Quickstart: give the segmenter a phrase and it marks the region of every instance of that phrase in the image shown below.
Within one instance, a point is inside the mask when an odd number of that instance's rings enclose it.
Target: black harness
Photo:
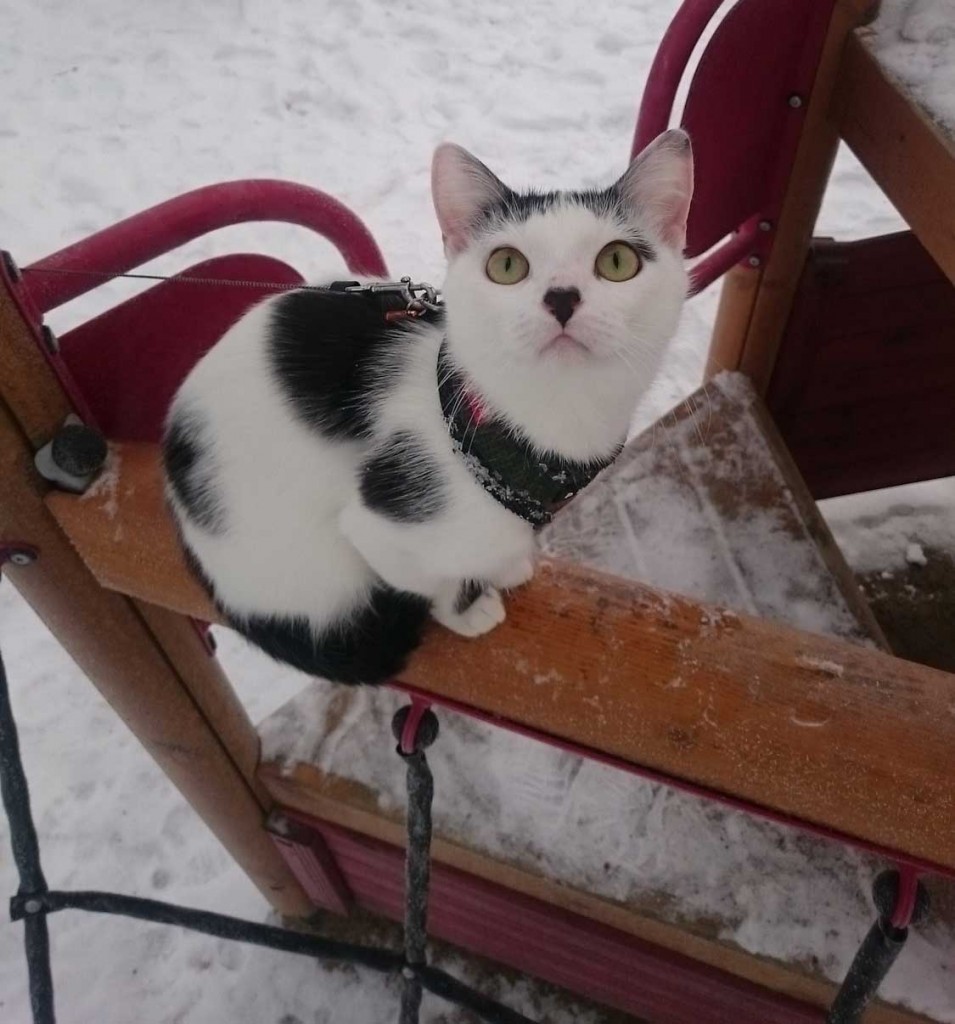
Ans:
[[[569,460],[557,455],[542,456],[504,416],[490,410],[463,374],[451,362],[446,339],[440,347],[437,362],[437,383],[442,411],[454,447],[477,482],[502,506],[539,529],[549,523],[554,515],[616,458],[624,444],[619,444],[608,458],[586,462]],[[390,323],[412,318],[438,326],[443,322],[442,302],[436,290],[426,283],[416,284],[406,277],[399,281],[364,285],[354,281],[333,282],[329,290],[363,297],[379,303],[384,319]]]
[[[615,459],[623,446],[619,445],[609,458],[587,462],[572,461],[555,455],[543,456],[501,415],[489,410],[458,369],[452,365],[446,341],[440,347],[437,364],[437,380],[442,412],[455,448],[476,480],[500,504],[538,529],[549,523],[554,514]]]

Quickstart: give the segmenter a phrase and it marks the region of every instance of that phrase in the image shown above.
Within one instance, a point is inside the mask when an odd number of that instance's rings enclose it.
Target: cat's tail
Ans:
[[[421,596],[399,591],[380,583],[372,593],[366,605],[347,619],[334,624],[317,634],[307,618],[256,616],[234,618],[224,609],[232,627],[272,657],[310,674],[337,682],[353,684],[377,684],[398,676],[412,652],[419,644],[430,610],[430,601]]]

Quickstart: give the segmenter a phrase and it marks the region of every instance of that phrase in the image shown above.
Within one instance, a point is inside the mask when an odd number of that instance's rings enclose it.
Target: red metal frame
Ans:
[[[40,260],[24,269],[29,272],[28,290],[39,312],[43,314],[99,286],[103,278],[85,276],[84,271],[99,275],[105,270],[119,275],[219,228],[255,221],[277,221],[309,228],[332,242],[341,253],[351,273],[372,276],[387,276],[386,263],[373,237],[356,215],[329,194],[295,183],[269,179],[251,179],[211,185],[188,192],[139,213]],[[45,268],[59,273],[43,274]]]
[[[833,0],[738,0],[718,25],[693,74],[681,120],[693,141],[697,181],[689,216],[686,253],[690,258],[710,253],[691,273],[691,293],[695,294],[743,259],[756,266],[767,258],[800,134],[806,99],[810,94],[833,7]],[[653,63],[638,116],[630,155],[636,154],[668,126],[676,94],[695,47],[722,4],[719,0],[685,0],[662,40]]]
[[[265,823],[268,831],[279,852],[302,887],[316,905],[340,914],[348,914],[354,904],[354,897],[333,855],[323,837],[318,831],[304,825],[299,819],[280,812],[274,812]]]

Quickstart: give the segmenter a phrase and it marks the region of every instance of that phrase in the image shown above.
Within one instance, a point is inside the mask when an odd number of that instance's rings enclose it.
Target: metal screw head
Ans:
[[[798,94],[793,94],[788,97],[788,104],[791,108],[796,109],[803,107],[803,98]]]
[[[758,268],[762,262],[761,258],[757,255],[751,255],[747,261],[749,266],[754,268]]]
[[[763,232],[767,232],[771,231],[773,226],[771,221],[767,220],[762,220],[758,222],[758,226],[759,230]]]
[[[38,914],[42,909],[42,905],[40,901],[35,899],[28,899],[24,904],[24,909],[27,914]]]
[[[22,275],[20,269],[11,254],[4,250],[0,254],[5,268],[8,275],[14,282],[19,281]]]
[[[82,424],[71,423],[63,426],[57,433],[52,441],[51,456],[54,464],[64,472],[76,476],[86,476],[99,470],[105,463],[108,452],[106,441],[97,431]]]
[[[49,326],[45,324],[41,326],[41,333],[44,344],[50,353],[55,354],[59,353],[59,342],[54,332]]]

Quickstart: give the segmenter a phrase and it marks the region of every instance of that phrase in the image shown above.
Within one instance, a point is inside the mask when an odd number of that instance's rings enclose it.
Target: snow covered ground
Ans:
[[[609,181],[623,169],[637,101],[656,44],[677,5],[676,0],[640,0],[598,7],[583,0],[485,0],[453,4],[376,0],[214,0],[202,5],[176,0],[147,5],[109,0],[0,1],[0,86],[0,243],[23,264],[139,209],[194,186],[236,177],[280,176],[325,188],[358,211],[379,240],[393,270],[440,279],[440,246],[428,195],[428,163],[433,145],[445,137],[464,143],[513,183],[586,185]],[[9,586],[0,585],[0,642],[11,679],[48,877],[54,886],[110,888],[262,919],[266,905]],[[311,962],[143,924],[64,914],[51,919],[61,1021],[251,1022],[392,1021],[396,993],[375,977],[320,969]],[[840,538],[860,563],[902,561],[911,542],[954,547],[955,501],[950,483],[842,502],[831,514]],[[837,167],[820,226],[822,232],[854,238],[892,230],[900,221],[853,161],[843,157]],[[189,247],[189,261],[245,246],[282,256],[315,278],[340,269],[328,246],[295,228],[244,225]],[[697,383],[716,298],[712,291],[691,303],[644,420],[681,398]],[[297,692],[302,681],[257,660],[228,640],[223,653],[253,718],[260,719]],[[20,925],[0,924],[0,1019],[18,1024],[28,1021]],[[59,331],[127,292],[118,284],[58,312],[50,321]],[[0,824],[0,895],[15,888],[4,826]],[[524,987],[507,998],[531,1011],[531,997]],[[181,267],[179,257],[156,262],[159,271]],[[435,1021],[443,1008],[435,1001],[424,1017]]]

